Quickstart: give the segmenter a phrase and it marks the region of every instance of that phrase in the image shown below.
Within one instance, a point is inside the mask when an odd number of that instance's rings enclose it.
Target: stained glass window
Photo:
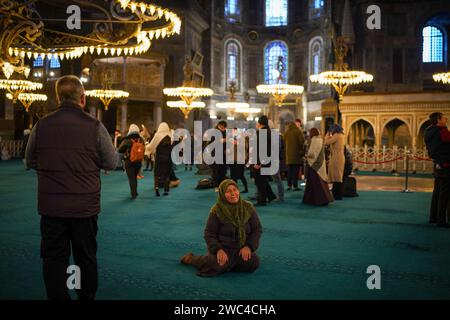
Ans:
[[[277,62],[279,61],[279,57],[283,57],[284,67],[282,75],[283,79],[282,83],[287,83],[288,76],[288,47],[284,42],[280,41],[273,41],[268,44],[265,50],[264,61],[264,78],[266,84],[276,84],[279,76],[279,73],[277,69]]]
[[[54,55],[50,60],[50,68],[60,68],[60,62],[58,57],[54,57]]]
[[[288,0],[266,0],[266,8],[265,12],[266,18],[266,27],[279,26],[286,26],[288,18]]]
[[[239,88],[239,82],[238,84],[240,65],[239,48],[238,44],[234,41],[232,41],[227,44],[226,53],[227,51],[227,84],[228,86],[230,81],[235,81],[236,83],[236,87]]]
[[[318,9],[323,7],[324,5],[324,0],[314,0],[314,8]]]
[[[33,63],[33,67],[43,67],[43,60],[41,56],[39,56],[35,59],[34,59]]]
[[[436,62],[444,62],[443,56],[444,49],[444,45],[443,34],[441,30],[436,27],[432,26],[428,26],[423,29],[423,62],[427,63]]]
[[[240,22],[240,13],[239,0],[226,0],[225,7],[225,19],[230,22],[234,23],[235,22]]]
[[[320,72],[320,64],[321,46],[321,42],[317,40],[312,44],[311,55],[312,59],[311,64],[311,70],[312,74],[319,74]]]

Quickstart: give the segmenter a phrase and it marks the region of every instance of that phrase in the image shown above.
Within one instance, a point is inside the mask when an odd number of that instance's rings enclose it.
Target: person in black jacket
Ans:
[[[100,169],[113,170],[117,160],[114,147],[108,132],[101,122],[83,111],[86,101],[83,85],[76,76],[62,76],[56,83],[56,93],[59,109],[38,121],[32,131],[25,152],[26,167],[36,169],[38,178],[38,211],[41,216],[40,228],[41,232],[41,256],[43,260],[43,273],[48,299],[70,299],[67,286],[69,261],[72,247],[74,263],[78,266],[81,285],[76,292],[79,299],[94,299],[97,288],[97,264],[96,251],[97,217],[100,212]]]
[[[267,140],[266,149],[270,158],[271,154],[271,131],[269,127],[269,122],[268,117],[264,115],[259,118],[257,126],[258,130],[257,131],[257,159],[258,157],[257,164],[253,165],[252,169],[254,176],[257,189],[257,202],[254,206],[265,206],[267,202],[271,202],[277,198],[270,186],[269,181],[269,176],[261,174],[261,167],[270,167],[270,164],[262,164],[260,160],[259,154],[260,154],[259,150],[262,146],[260,142],[261,135],[264,128],[267,135]]]
[[[215,163],[211,165],[212,172],[212,176],[215,186],[217,192],[218,188],[221,182],[225,179],[226,179],[227,172],[226,155],[226,136],[227,122],[223,120],[222,120],[217,123],[216,129],[220,130],[220,131],[222,135],[223,153],[223,157],[222,159],[218,159],[218,163]],[[213,152],[212,156],[215,156],[215,152]],[[213,141],[211,143],[215,141],[213,139]]]
[[[227,272],[254,272],[259,266],[259,258],[255,252],[258,248],[262,230],[261,224],[257,214],[251,203],[241,199],[237,183],[230,179],[225,179],[219,187],[219,191],[217,202],[211,209],[204,233],[204,237],[208,248],[208,254],[204,256],[195,256],[190,252],[185,255],[181,258],[181,263],[194,266],[198,271],[197,275],[207,277],[218,275]]]
[[[127,174],[129,182],[131,194],[131,199],[134,200],[138,196],[137,187],[138,187],[137,180],[142,165],[142,161],[131,161],[130,156],[131,151],[133,143],[138,142],[142,143],[144,146],[144,141],[140,135],[139,127],[135,124],[131,124],[127,135],[122,141],[121,145],[119,147],[118,152],[125,155],[124,156],[125,170]]]
[[[450,187],[450,133],[447,127],[447,119],[441,112],[437,112],[430,115],[430,119],[431,125],[425,130],[425,141],[428,152],[434,163],[434,177],[435,177],[433,194],[430,211],[430,217],[429,222],[438,226],[448,228],[450,227],[447,220],[446,212],[449,211]]]

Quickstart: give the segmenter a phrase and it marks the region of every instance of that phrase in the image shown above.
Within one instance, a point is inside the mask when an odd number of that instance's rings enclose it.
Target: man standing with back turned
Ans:
[[[56,83],[56,96],[59,109],[38,121],[32,131],[26,150],[25,158],[27,168],[36,169],[38,177],[38,211],[41,216],[41,256],[43,260],[43,272],[47,295],[49,299],[65,300],[70,299],[66,282],[68,277],[67,271],[72,246],[74,263],[80,270],[81,288],[76,290],[79,300],[95,298],[97,287],[97,265],[96,252],[97,216],[100,211],[100,169],[111,170],[115,168],[117,160],[110,136],[102,123],[83,111],[86,101],[83,85],[76,76],[63,76]]]

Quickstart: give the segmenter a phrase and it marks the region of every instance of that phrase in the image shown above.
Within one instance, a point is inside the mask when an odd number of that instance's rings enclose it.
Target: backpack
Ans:
[[[143,161],[144,157],[145,149],[144,144],[139,140],[141,139],[132,139],[132,144],[130,152],[129,160],[132,162],[139,162]]]

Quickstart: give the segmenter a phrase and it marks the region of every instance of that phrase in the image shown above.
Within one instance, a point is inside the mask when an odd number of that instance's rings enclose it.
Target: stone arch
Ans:
[[[411,122],[402,117],[396,116],[394,116],[385,120],[381,127],[381,131],[382,133],[384,129],[388,123],[396,119],[401,121],[405,123],[408,129],[411,136],[411,138],[414,134],[412,130],[412,124]]]
[[[403,147],[407,146],[408,147],[412,146],[413,136],[410,124],[405,120],[398,117],[394,117],[386,121],[382,127],[381,136],[382,145],[387,145],[385,146],[391,147],[395,145],[399,147]]]
[[[350,124],[346,133],[346,143],[352,146],[358,145],[360,146],[367,145],[372,148],[376,143],[375,130],[375,125],[370,121],[362,117],[354,120]]]
[[[424,135],[426,128],[432,123],[428,120],[430,119],[425,119],[425,120],[421,122],[418,126],[418,128],[416,144],[417,149],[421,149],[425,147],[424,136]]]

